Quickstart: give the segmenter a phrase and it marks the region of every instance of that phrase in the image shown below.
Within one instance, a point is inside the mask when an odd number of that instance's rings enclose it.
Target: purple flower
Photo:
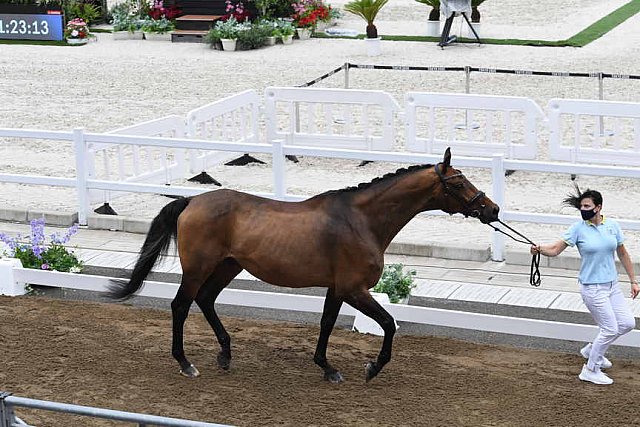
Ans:
[[[50,266],[48,264],[44,263],[41,265],[41,269],[44,270],[49,270]]]

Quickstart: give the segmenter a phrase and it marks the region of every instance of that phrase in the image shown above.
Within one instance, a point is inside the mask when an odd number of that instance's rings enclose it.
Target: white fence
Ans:
[[[506,158],[535,159],[537,152],[537,132],[538,122],[544,118],[544,112],[529,98],[480,95],[429,93],[411,92],[405,96],[406,150],[428,153],[442,153],[449,146],[457,155],[478,156],[489,156],[501,152]],[[514,126],[514,121],[520,121],[519,125]]]
[[[382,304],[396,320],[426,325],[430,325],[525,336],[576,341],[589,341],[597,332],[597,326],[484,314],[398,304]],[[4,288],[12,287],[16,291],[25,283],[47,286],[101,292],[106,292],[110,277],[54,272],[22,268],[15,264],[0,260],[0,265],[3,269],[3,274],[0,278],[0,295]],[[216,302],[220,304],[239,306],[314,313],[323,313],[324,297],[267,292],[230,289],[224,289]],[[138,295],[142,296],[173,299],[177,291],[179,284],[147,281]],[[616,341],[617,345],[640,348],[640,330],[633,330]],[[339,311],[343,315],[354,316],[358,313],[352,307],[345,305]]]
[[[266,88],[266,143],[260,143],[258,96],[252,91],[247,91],[189,113],[187,133],[199,136],[180,137],[179,118],[167,119],[169,136],[148,136],[163,134],[140,125],[130,132],[147,135],[122,135],[123,130],[106,134],[87,133],[80,129],[69,132],[10,129],[0,129],[0,137],[73,141],[76,158],[76,179],[0,173],[0,182],[75,187],[78,195],[78,218],[84,225],[96,192],[134,192],[189,196],[201,193],[203,189],[166,184],[167,179],[175,179],[184,152],[197,153],[195,167],[205,167],[206,158],[234,153],[263,153],[272,156],[273,191],[261,195],[286,200],[298,200],[302,197],[287,194],[285,156],[310,156],[403,163],[435,163],[441,160],[442,148],[449,143],[464,153],[475,153],[474,157],[455,156],[455,166],[491,169],[493,179],[491,195],[495,202],[504,207],[505,195],[505,170],[512,170],[636,178],[640,178],[640,168],[616,166],[616,163],[636,166],[639,150],[640,104],[609,103],[602,101],[555,100],[550,103],[550,158],[545,161],[528,160],[535,152],[536,124],[541,118],[542,110],[525,98],[409,93],[404,113],[387,93],[377,91],[362,91],[286,88]],[[606,147],[587,145],[580,139],[569,147],[560,137],[561,117],[568,115],[599,117],[606,114],[609,119],[633,120],[633,127],[616,134],[621,137],[632,131],[634,143],[620,143]],[[434,109],[439,106],[462,111],[467,126],[480,118],[473,111],[485,112],[481,140],[470,138],[436,138],[433,132],[426,140],[421,137],[417,109],[422,107]],[[159,153],[154,156],[163,166],[149,166],[145,172],[127,172],[97,176],[96,164],[85,160],[95,158],[94,151],[107,149],[121,157],[125,147],[130,148],[130,161],[141,150]],[[502,220],[567,225],[575,219],[569,216],[530,213],[518,211],[501,211]],[[392,151],[394,141],[393,114],[405,123],[406,150]],[[492,260],[503,260],[504,240],[498,233],[492,236]],[[439,125],[449,136],[456,132],[456,115],[444,114],[445,121]],[[640,221],[622,219],[618,222],[626,229],[640,230]],[[503,130],[497,133],[486,130],[495,127],[490,118],[497,113]],[[150,182],[136,182],[154,169],[155,179]],[[515,111],[521,125],[516,125],[511,118]],[[322,147],[314,146],[313,140],[322,141]],[[521,138],[510,138],[517,130]],[[587,161],[607,164],[600,165],[586,164]],[[432,119],[426,127],[436,127]],[[376,133],[366,130],[378,126]],[[470,135],[468,126],[462,131]]]

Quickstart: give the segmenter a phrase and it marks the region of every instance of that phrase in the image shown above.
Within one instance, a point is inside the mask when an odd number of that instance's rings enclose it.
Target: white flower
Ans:
[[[72,267],[71,267],[69,271],[71,273],[80,273],[81,269],[78,267],[74,267],[76,266]]]
[[[8,258],[13,256],[11,249],[5,242],[1,242],[0,240],[0,258]]]
[[[76,30],[74,30],[71,32],[71,36],[73,37],[77,37],[79,34],[80,33]]]

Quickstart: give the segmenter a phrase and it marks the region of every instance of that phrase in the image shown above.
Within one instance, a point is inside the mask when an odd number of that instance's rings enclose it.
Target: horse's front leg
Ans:
[[[321,329],[314,357],[314,362],[324,370],[324,378],[328,381],[334,383],[339,383],[343,381],[343,377],[338,370],[328,363],[326,356],[328,341],[335,324],[338,315],[343,302],[342,299],[336,298],[332,289],[330,287],[326,295],[321,323]]]
[[[384,332],[384,338],[381,350],[376,361],[369,361],[365,367],[366,380],[367,382],[374,378],[391,359],[392,345],[393,340],[396,330],[395,322],[393,318],[371,295],[366,289],[361,292],[352,294],[344,299],[350,305],[378,323]]]

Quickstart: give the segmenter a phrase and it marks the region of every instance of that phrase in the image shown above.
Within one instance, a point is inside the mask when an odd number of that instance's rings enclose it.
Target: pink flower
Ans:
[[[47,270],[49,269],[49,265],[45,263],[44,262],[41,266],[42,271],[43,270]]]

